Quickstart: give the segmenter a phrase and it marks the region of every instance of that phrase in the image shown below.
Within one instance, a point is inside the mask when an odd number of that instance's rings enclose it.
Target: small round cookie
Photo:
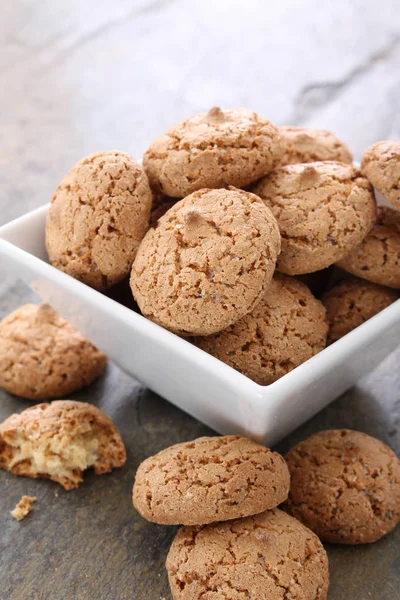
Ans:
[[[147,520],[161,524],[202,525],[217,521],[223,521],[252,515],[277,506],[287,498],[290,484],[288,469],[282,456],[246,438],[234,435],[217,437],[203,437],[193,441],[179,444],[166,449],[142,462],[137,471],[133,491],[133,503],[138,512]]]
[[[361,169],[363,173],[369,180],[372,184],[386,199],[392,203],[395,208],[400,209],[400,141],[383,141],[374,144],[368,148],[364,153],[361,164]]]
[[[363,433],[350,430],[330,430],[317,433],[292,448],[285,457],[288,464],[291,476],[290,494],[284,509],[301,521],[318,535],[322,541],[332,543],[357,544],[374,542],[390,532],[400,520],[400,462],[392,450],[382,442]]]
[[[254,516],[243,519],[200,527],[184,527],[179,530],[171,546],[166,563],[173,600],[213,599],[242,600],[246,599],[263,600],[326,600],[329,586],[329,571],[327,554],[317,536],[295,519],[276,508]]]
[[[103,474],[123,465],[126,460],[126,451],[120,435],[112,420],[98,408],[87,403],[65,400],[36,405],[6,419],[0,426],[0,467],[14,474],[34,478],[47,478],[60,484],[67,490],[76,489],[83,480],[83,471],[92,467],[97,475]]]
[[[281,134],[284,152],[279,162],[280,166],[299,163],[307,163],[319,161],[336,161],[349,164],[352,164],[353,158],[351,153],[346,145],[332,133],[324,130],[290,126],[279,127],[279,133]]]
[[[156,228],[149,230],[139,247],[132,269],[131,280],[132,291],[143,315],[170,330],[183,335],[209,335],[222,330],[252,310],[262,296],[272,277],[280,247],[280,234],[275,218],[259,198],[253,194],[234,188],[213,190],[200,190],[178,202],[159,220]]]
[[[282,152],[280,136],[276,127],[255,113],[245,109],[222,110],[215,106],[208,113],[194,115],[173,127],[155,141],[144,154],[143,164],[152,188],[167,195],[180,198],[202,188],[221,188],[229,185],[244,187],[270,172],[276,165]]]
[[[37,305],[27,304],[5,317],[0,323],[0,386],[15,395],[34,400],[50,399],[62,397],[87,386],[103,373],[107,363],[107,357],[81,335],[82,334],[66,321],[47,304]]]
[[[356,276],[380,285],[400,290],[400,212],[385,206],[378,206],[378,213],[376,223],[363,241],[346,256],[337,263],[339,267]]]
[[[320,301],[314,298],[306,285],[296,279],[276,273],[263,298],[248,315],[218,334],[194,339],[195,344],[202,349],[245,375],[260,385],[267,385],[275,381],[326,347],[328,328],[324,307]]]
[[[378,313],[398,299],[399,295],[392,290],[360,279],[344,279],[338,283],[320,298],[326,309],[329,328],[328,341],[331,343],[341,338]]]
[[[148,229],[152,198],[148,181],[143,169],[127,154],[117,151],[95,153],[81,160],[66,176],[55,191],[47,216],[46,227],[46,248],[52,265],[98,290],[104,290],[114,285],[128,275],[138,246]]]
[[[376,217],[376,204],[371,184],[353,166],[331,161],[304,164],[296,164],[280,167],[256,184],[252,191],[260,197],[272,211],[278,222],[282,238],[282,251],[279,257],[277,268],[281,272],[291,275],[310,273],[327,267],[343,257],[362,241],[372,227]]]

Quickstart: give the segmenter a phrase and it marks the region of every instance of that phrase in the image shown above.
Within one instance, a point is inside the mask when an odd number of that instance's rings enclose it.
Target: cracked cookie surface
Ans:
[[[350,430],[330,430],[316,433],[290,450],[286,456],[291,476],[290,495],[284,506],[287,511],[311,529],[324,541],[332,543],[357,544],[374,542],[390,532],[400,520],[400,462],[392,450],[382,442],[363,433]]]
[[[319,161],[336,161],[344,163],[351,164],[353,160],[352,154],[344,143],[331,132],[323,130],[289,126],[284,126],[279,128],[279,133],[281,134],[284,151],[278,165],[286,165],[300,163],[307,163]]]
[[[162,524],[200,525],[252,515],[277,506],[287,498],[289,483],[288,469],[282,456],[246,438],[238,436],[201,437],[191,442],[178,444],[162,451],[156,455],[145,460],[138,468],[133,489],[133,502],[135,507],[142,516],[151,521]]]
[[[271,212],[256,195],[234,188],[213,190],[200,190],[178,202],[159,220],[156,228],[150,229],[140,245],[132,268],[131,281],[132,292],[144,316],[170,330],[183,335],[207,335],[220,331],[250,312],[262,296],[272,277],[280,247],[280,238],[278,226]]]
[[[362,158],[361,167],[362,172],[369,180],[372,184],[386,199],[392,203],[395,208],[400,209],[400,141],[383,141],[372,145],[365,151]]]

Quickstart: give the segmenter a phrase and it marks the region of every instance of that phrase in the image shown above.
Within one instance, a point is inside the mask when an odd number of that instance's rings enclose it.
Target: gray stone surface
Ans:
[[[61,176],[82,156],[94,150],[120,148],[139,156],[154,137],[181,118],[214,105],[252,107],[278,124],[299,124],[329,128],[345,140],[359,159],[366,145],[380,139],[400,137],[400,14],[396,0],[338,0],[333,4],[308,0],[284,0],[275,3],[258,0],[149,0],[131,1],[60,0],[37,2],[17,0],[0,4],[0,224],[48,201]],[[99,478],[90,473],[79,491],[66,492],[51,482],[17,478],[0,473],[0,600],[157,600],[170,598],[163,564],[174,530],[145,523],[132,509],[130,495],[135,468],[143,458],[167,445],[208,433],[206,428],[111,366],[105,378],[75,397],[95,403],[114,417],[128,447],[128,462],[122,470]],[[367,378],[279,445],[281,450],[321,428],[350,427],[375,435],[400,452],[400,351],[396,352]],[[393,600],[400,595],[400,530],[369,547],[328,547],[332,578],[330,600]],[[0,317],[31,298],[28,290],[19,283],[16,277],[0,278]],[[23,493],[38,496],[31,516],[17,524],[8,514]],[[30,404],[0,392],[0,419]]]

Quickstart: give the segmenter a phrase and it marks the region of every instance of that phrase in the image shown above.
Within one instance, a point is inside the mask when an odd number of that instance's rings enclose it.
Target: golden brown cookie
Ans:
[[[253,112],[243,109],[222,110],[215,106],[207,114],[198,114],[188,118],[170,129],[153,143],[144,155],[143,164],[152,188],[167,195],[180,198],[202,188],[220,188],[229,185],[243,187],[255,181],[272,170],[276,165],[282,152],[280,136],[276,127]]]
[[[95,153],[80,161],[66,176],[55,191],[46,221],[46,246],[51,264],[61,270],[95,288],[101,290],[108,288],[122,280],[129,272],[138,246],[148,228],[152,199],[149,184],[143,169],[127,154],[117,151]]]
[[[384,206],[379,206],[377,220],[370,232],[361,243],[346,256],[338,262],[338,266],[354,275],[380,285],[400,290],[400,212]]]
[[[142,462],[137,471],[133,491],[133,502],[136,509],[147,520],[162,524],[200,525],[252,515],[277,506],[287,498],[290,483],[288,471],[285,461],[280,455],[246,438],[238,436],[224,436],[220,437],[203,437],[191,442],[178,444],[164,450]]]
[[[362,241],[372,227],[376,217],[376,205],[372,187],[356,168],[340,163],[327,161],[307,164],[297,164],[280,167],[255,185],[253,192],[262,198],[277,219],[282,238],[282,251],[279,257],[277,268],[281,272],[293,275],[313,272],[327,267],[343,257]]]
[[[281,134],[284,151],[278,165],[284,165],[300,163],[307,163],[319,161],[336,161],[344,163],[352,164],[353,158],[351,153],[347,146],[331,132],[324,130],[290,126],[279,127],[279,133]]]
[[[327,317],[329,325],[329,330],[328,341],[333,342],[339,339],[378,313],[398,299],[398,294],[392,290],[360,279],[344,279],[338,283],[321,297],[321,299],[327,311]]]
[[[174,205],[158,222],[158,226],[147,233],[140,246],[132,268],[131,281],[132,292],[144,316],[170,330],[183,335],[208,335],[222,330],[252,310],[262,296],[272,277],[280,247],[280,236],[275,218],[258,197],[242,190],[231,188],[214,190],[199,190]]]
[[[252,311],[230,327],[215,335],[195,338],[195,344],[210,354],[239,371],[260,385],[270,384],[313,356],[326,346],[328,327],[324,308],[321,302],[313,297],[306,285],[295,279],[276,273],[261,301],[254,307]]]
[[[383,141],[374,144],[367,149],[362,158],[361,169],[363,173],[369,180],[372,184],[386,199],[392,203],[395,208],[400,209],[400,141]]]
[[[98,408],[87,403],[65,400],[39,404],[29,408],[18,414],[13,414],[0,425],[0,467],[16,475],[38,478],[48,478],[60,484],[67,490],[77,488],[83,480],[83,471],[92,467],[97,475],[106,473],[117,467],[121,467],[126,462],[126,451],[120,435],[112,420]]]
[[[363,433],[349,430],[332,430],[316,433],[290,450],[286,456],[291,476],[290,494],[284,509],[311,529],[324,541],[332,543],[356,544],[373,542],[390,532],[400,520],[400,462],[392,450],[382,442]]]
[[[28,304],[21,307],[0,321],[0,386],[15,395],[34,400],[50,399],[62,397],[90,384],[103,373],[107,363],[107,357],[81,335],[82,334],[66,321],[47,304],[37,305]]]
[[[327,555],[319,539],[298,521],[278,509],[273,509],[252,517],[200,527],[185,527],[179,530],[171,546],[166,563],[173,600],[215,599],[238,600],[252,599],[257,600],[326,600],[329,583],[329,572]]]

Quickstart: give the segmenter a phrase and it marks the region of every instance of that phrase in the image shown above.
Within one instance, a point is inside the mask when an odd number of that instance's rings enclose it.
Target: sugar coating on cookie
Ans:
[[[291,476],[290,494],[285,507],[288,512],[301,521],[318,535],[322,541],[333,543],[354,544],[374,542],[392,530],[400,520],[400,462],[392,450],[382,442],[363,433],[350,430],[330,430],[316,433],[290,450],[286,456]]]
[[[378,206],[378,211],[376,223],[364,240],[338,263],[341,268],[358,277],[365,279],[374,283],[396,289],[400,289],[400,212],[385,206]]]
[[[262,198],[277,219],[282,238],[282,251],[279,257],[277,268],[281,272],[291,275],[310,273],[327,267],[343,257],[362,241],[372,227],[376,217],[376,204],[371,184],[353,166],[331,161],[306,164],[296,164],[280,167],[253,187],[253,192]]]
[[[81,160],[66,176],[55,191],[47,216],[46,227],[46,248],[52,265],[98,290],[104,290],[117,283],[128,275],[138,246],[148,228],[152,199],[148,181],[143,169],[132,157],[125,153],[117,151],[95,153]]]
[[[207,113],[192,116],[170,129],[153,143],[144,155],[143,163],[152,188],[168,195],[181,198],[201,188],[220,188],[229,185],[244,187],[268,173],[276,166],[281,154],[281,142],[278,129],[268,121],[262,118],[256,113],[242,108],[227,110],[214,107]]]
[[[281,134],[284,151],[278,165],[284,165],[300,163],[307,163],[319,161],[336,161],[344,163],[351,164],[353,160],[352,154],[344,142],[343,142],[332,133],[324,130],[299,127],[289,126],[284,126],[279,128],[279,133]]]
[[[40,404],[27,409],[18,414],[13,414],[0,425],[0,467],[16,475],[38,478],[48,478],[60,484],[67,490],[76,489],[83,480],[83,471],[92,467],[97,475],[106,473],[117,467],[121,467],[126,462],[126,451],[120,435],[112,420],[98,408],[87,403],[64,400]]]
[[[257,600],[281,600],[285,598],[304,600],[326,600],[329,583],[328,557],[317,536],[295,519],[278,509],[274,509],[251,517],[202,527],[185,527],[179,530],[171,546],[166,563],[173,600],[190,600],[200,598],[212,600],[219,598],[234,600],[252,599]]]
[[[373,144],[364,153],[361,164],[361,169],[363,173],[373,185],[386,199],[392,203],[395,208],[400,209],[400,141],[384,141]]]
[[[207,335],[220,331],[250,312],[262,296],[272,277],[280,247],[280,238],[278,226],[271,212],[258,197],[242,190],[232,189],[199,190],[174,205],[158,222],[158,226],[148,232],[140,245],[132,268],[131,281],[132,292],[144,316],[170,330],[183,335]]]
[[[135,507],[142,516],[151,521],[162,524],[200,525],[252,515],[277,506],[287,498],[290,483],[288,470],[284,459],[278,454],[246,438],[238,436],[223,436],[219,437],[205,437],[189,442],[175,445],[145,460],[138,468],[133,489],[133,502]]]
[[[334,342],[359,326],[398,299],[398,294],[391,289],[386,288],[361,279],[345,279],[339,282],[320,298],[327,311],[327,317],[329,325],[329,333],[328,338],[329,342]]]
[[[261,385],[270,384],[313,356],[326,346],[328,327],[324,308],[321,302],[313,297],[306,285],[293,278],[279,274],[275,274],[261,301],[255,306],[251,312],[240,320],[218,334],[194,339],[196,345],[237,370]]]
[[[34,400],[52,399],[62,397],[90,384],[103,373],[107,363],[107,357],[81,335],[82,334],[66,321],[47,304],[38,305],[28,304],[21,307],[0,321],[0,386],[15,395]]]

